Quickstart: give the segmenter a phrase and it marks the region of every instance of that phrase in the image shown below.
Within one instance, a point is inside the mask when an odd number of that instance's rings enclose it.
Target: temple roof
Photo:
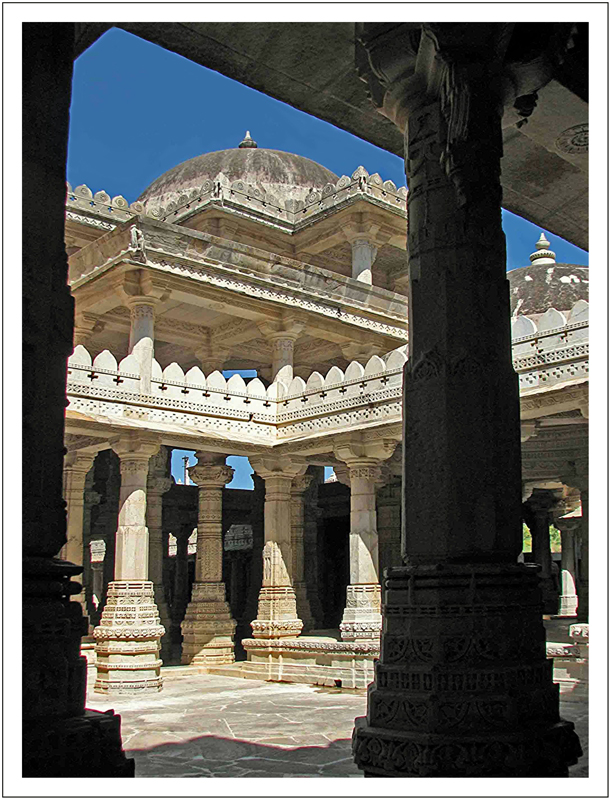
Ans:
[[[307,158],[288,152],[259,148],[248,134],[236,148],[207,153],[183,162],[160,176],[140,195],[139,200],[148,206],[164,205],[178,195],[189,194],[194,190],[199,190],[206,181],[219,182],[230,185],[239,180],[255,186],[283,201],[290,198],[304,200],[312,189],[321,189],[328,184],[335,184],[339,177],[323,166]]]

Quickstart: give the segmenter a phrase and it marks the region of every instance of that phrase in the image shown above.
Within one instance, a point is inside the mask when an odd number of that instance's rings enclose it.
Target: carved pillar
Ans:
[[[202,666],[231,663],[235,660],[233,638],[236,626],[226,599],[225,585],[222,578],[223,542],[222,515],[222,505],[223,487],[232,480],[234,470],[225,464],[225,457],[196,452],[198,463],[189,469],[190,478],[199,486],[196,569],[191,599],[182,625],[183,641],[182,662],[198,664]]]
[[[401,484],[395,480],[380,488],[377,493],[377,526],[379,541],[379,569],[380,575],[388,567],[402,564],[401,551]]]
[[[579,600],[578,617],[580,621],[588,621],[589,617],[589,492],[587,488],[582,486],[580,492],[581,498],[582,518],[580,528],[580,545],[581,555],[579,569]]]
[[[408,194],[409,358],[404,371],[404,474],[403,565],[385,571],[381,653],[369,691],[367,717],[357,719],[353,741],[355,760],[368,777],[440,777],[565,776],[581,751],[571,723],[560,722],[551,662],[547,662],[537,573],[516,561],[521,549],[521,504],[519,390],[511,359],[509,298],[502,227],[500,178],[502,91],[512,86],[500,73],[505,26],[485,23],[467,26],[444,24],[402,25],[391,31],[368,23],[361,30],[372,94],[379,108],[404,131]]]
[[[130,311],[130,324],[129,353],[137,357],[140,367],[140,382],[141,392],[145,394],[151,394],[152,362],[154,357],[154,325],[156,300],[152,298],[149,300],[145,297],[131,297],[126,301]]]
[[[551,512],[558,500],[554,492],[535,488],[529,499],[523,506],[524,519],[531,533],[534,562],[540,566],[540,583],[543,599],[543,613],[552,615],[557,613],[558,607],[558,593],[552,577],[552,561],[550,539]]]
[[[123,694],[161,691],[162,686],[159,655],[160,639],[165,631],[159,623],[159,615],[154,599],[152,582],[148,580],[149,542],[146,521],[146,496],[149,459],[158,451],[159,444],[134,437],[125,437],[112,445],[120,460],[121,482],[118,524],[115,547],[115,580],[108,586],[107,601],[98,627],[94,630],[97,674],[94,691],[109,694]]]
[[[165,631],[160,643],[160,656],[164,662],[169,659],[171,652],[169,635],[171,624],[171,616],[166,600],[163,579],[164,544],[163,527],[163,495],[172,487],[172,478],[152,473],[149,465],[149,473],[147,481],[147,494],[146,519],[149,535],[149,552],[148,577],[153,585],[153,594],[155,603],[159,612],[160,622]]]
[[[558,613],[559,616],[570,617],[576,616],[579,603],[576,586],[575,532],[580,528],[581,519],[577,517],[571,518],[559,518],[555,523],[561,534],[561,590]]]
[[[311,630],[314,626],[314,622],[307,593],[307,585],[305,580],[304,557],[305,509],[304,494],[312,482],[312,475],[298,475],[293,480],[291,486],[291,539],[292,555],[291,578],[296,597],[297,617],[303,621],[303,631]]]
[[[361,282],[372,285],[372,267],[376,257],[378,248],[373,243],[366,239],[356,239],[351,242],[352,250],[352,278]]]
[[[378,539],[375,497],[376,483],[380,477],[379,462],[374,459],[364,458],[348,462],[351,489],[350,502],[350,582],[347,588],[346,606],[340,628],[342,639],[348,641],[379,638],[382,621],[380,609],[380,588],[378,570]]]
[[[323,512],[318,506],[318,484],[324,482],[324,467],[315,467],[314,470],[319,472],[317,479],[311,485],[305,494],[304,551],[304,574],[311,613],[314,620],[314,627],[319,628],[323,626],[324,614],[320,596],[319,573],[320,569],[318,536],[319,520]]]
[[[288,383],[293,379],[294,348],[295,343],[305,328],[304,323],[290,317],[278,322],[267,322],[258,323],[259,328],[271,346],[272,352],[271,380],[273,381],[279,378]]]
[[[254,486],[250,518],[253,536],[252,550],[247,595],[245,600],[243,613],[236,629],[236,650],[242,655],[241,639],[248,638],[252,635],[251,621],[257,617],[258,599],[262,585],[264,534],[264,511],[265,481],[258,475],[254,473],[253,478]]]
[[[83,538],[84,516],[84,495],[86,478],[93,465],[95,454],[84,454],[78,452],[67,454],[64,464],[64,497],[66,501],[67,521],[67,540],[60,552],[60,558],[78,565],[84,565],[84,542]],[[84,591],[82,587],[80,593],[74,596],[74,600],[80,603],[85,614],[87,613]]]
[[[297,615],[296,598],[289,571],[292,565],[291,514],[291,485],[294,478],[305,471],[305,465],[294,463],[286,457],[281,460],[269,458],[251,458],[251,465],[257,474],[265,480],[265,495],[264,518],[265,544],[263,550],[263,571],[262,586],[259,595],[257,617],[252,623],[253,636],[257,638],[273,638],[296,637],[301,631],[303,624]]]

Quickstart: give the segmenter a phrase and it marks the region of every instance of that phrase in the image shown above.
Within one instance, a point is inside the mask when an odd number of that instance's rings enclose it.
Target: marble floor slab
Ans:
[[[123,744],[128,756],[135,758],[136,777],[364,777],[351,758],[351,737],[355,717],[366,714],[366,690],[331,689],[300,684],[287,684],[204,674],[185,674],[184,668],[163,668],[164,687],[161,693],[139,697],[107,697],[93,692],[94,670],[90,670],[87,707],[102,711],[113,709],[121,715]],[[575,723],[586,756],[571,771],[572,776],[587,777],[587,707],[585,703],[561,703],[563,717]]]

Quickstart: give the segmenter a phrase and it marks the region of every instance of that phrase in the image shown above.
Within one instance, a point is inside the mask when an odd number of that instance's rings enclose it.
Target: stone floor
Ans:
[[[124,748],[129,756],[135,758],[137,777],[363,777],[352,760],[350,741],[355,717],[366,713],[366,691],[322,688],[299,684],[274,683],[213,675],[189,674],[188,668],[168,667],[163,669],[164,689],[160,694],[139,697],[109,698],[93,692],[94,669],[90,669],[87,707],[103,711],[111,708],[122,715],[122,732]],[[571,771],[572,777],[587,777],[587,705],[582,702],[562,702],[561,715],[575,723],[585,755]]]

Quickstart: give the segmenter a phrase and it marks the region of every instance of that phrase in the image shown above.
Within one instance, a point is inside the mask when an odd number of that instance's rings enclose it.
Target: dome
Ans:
[[[589,301],[589,268],[584,266],[560,263],[556,263],[554,252],[548,249],[550,244],[542,233],[536,245],[536,250],[530,257],[532,265],[507,272],[510,288],[511,312],[513,316],[543,314],[551,307],[559,311],[569,311],[579,299]]]
[[[148,208],[164,206],[184,195],[190,196],[195,192],[199,192],[206,181],[219,182],[228,186],[239,180],[254,186],[282,202],[288,199],[304,200],[312,189],[322,190],[326,184],[336,184],[339,179],[334,173],[310,159],[288,152],[259,148],[248,134],[239,147],[204,154],[188,160],[169,170],[154,181],[138,198]]]

